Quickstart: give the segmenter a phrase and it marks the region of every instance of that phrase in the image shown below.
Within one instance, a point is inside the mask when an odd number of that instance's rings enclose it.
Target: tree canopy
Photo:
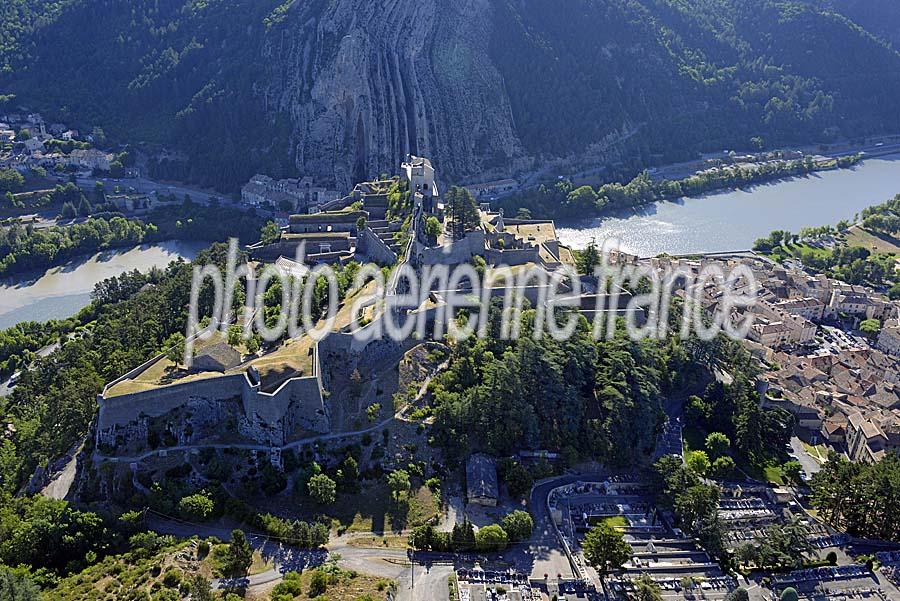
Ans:
[[[584,556],[588,563],[596,569],[602,578],[609,573],[618,569],[630,559],[633,552],[632,547],[625,542],[623,534],[604,522],[592,528],[586,535],[582,545]]]
[[[820,472],[814,475],[811,482],[813,504],[829,522],[847,530],[850,534],[864,538],[896,540],[900,537],[900,458],[893,454],[886,455],[884,459],[874,464],[852,463],[842,456],[832,453]]]

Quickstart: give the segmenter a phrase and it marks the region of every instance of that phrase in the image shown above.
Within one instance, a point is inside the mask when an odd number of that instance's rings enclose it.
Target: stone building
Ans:
[[[225,442],[241,442],[280,447],[308,432],[325,433],[330,432],[330,422],[321,380],[317,351],[312,358],[312,374],[289,378],[270,391],[264,390],[259,374],[253,365],[246,369],[239,368],[240,358],[236,351],[214,344],[197,354],[191,371],[179,379],[168,380],[166,376],[150,381],[148,374],[158,373],[166,358],[161,355],[110,383],[98,397],[99,413],[96,425],[96,443],[102,454],[126,454],[144,452],[152,440],[165,433],[179,445]]]
[[[207,347],[203,349],[194,356],[193,361],[193,369],[196,371],[201,371],[225,372],[238,366],[241,362],[241,354],[227,343],[222,342]]]
[[[895,357],[900,356],[900,324],[896,320],[887,323],[882,329],[879,334],[877,342],[877,347],[884,352]]]

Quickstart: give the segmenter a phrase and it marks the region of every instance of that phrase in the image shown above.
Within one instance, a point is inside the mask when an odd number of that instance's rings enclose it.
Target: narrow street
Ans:
[[[821,464],[808,453],[802,442],[796,435],[791,438],[791,446],[798,462],[802,465],[804,471],[807,477],[811,477],[822,469]]]

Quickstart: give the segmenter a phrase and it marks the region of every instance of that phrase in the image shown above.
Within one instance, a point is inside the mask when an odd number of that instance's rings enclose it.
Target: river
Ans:
[[[17,276],[0,280],[0,329],[5,329],[23,321],[41,321],[71,317],[90,302],[90,294],[95,284],[103,280],[135,269],[146,271],[153,267],[163,267],[180,257],[191,260],[209,244],[201,242],[168,241],[152,245],[143,245],[128,249],[106,251],[75,261],[63,266],[52,268],[41,274],[26,276]]]
[[[747,189],[727,191],[700,196],[650,204],[629,211],[574,223],[557,223],[557,230],[561,242],[577,249],[584,248],[594,238],[599,246],[606,240],[615,240],[624,251],[644,257],[665,253],[674,254],[721,252],[750,249],[757,238],[767,236],[772,230],[781,229],[796,232],[807,226],[833,225],[843,219],[852,219],[856,213],[869,206],[882,203],[900,192],[900,154],[869,159],[851,169],[820,172],[801,177],[753,186]]]

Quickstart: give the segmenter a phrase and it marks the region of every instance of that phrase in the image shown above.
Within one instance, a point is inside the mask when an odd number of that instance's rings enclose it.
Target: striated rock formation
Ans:
[[[502,78],[487,55],[492,9],[489,0],[382,0],[336,0],[319,14],[307,6],[296,6],[278,32],[271,32],[264,50],[268,72],[264,93],[268,110],[288,112],[294,127],[292,139],[300,172],[333,176],[340,187],[393,168],[399,158],[408,153],[431,156],[448,179],[481,172],[502,171],[525,163],[525,154],[515,131],[512,114]]]

